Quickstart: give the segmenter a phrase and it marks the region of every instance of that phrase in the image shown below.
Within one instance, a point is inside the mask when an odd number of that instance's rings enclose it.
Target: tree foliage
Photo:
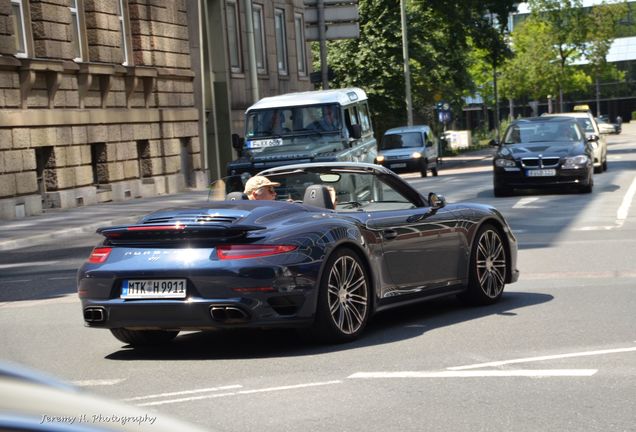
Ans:
[[[467,1],[457,0],[409,0],[407,6],[408,36],[413,106],[415,119],[433,124],[434,103],[441,98],[450,102],[458,108],[462,105],[461,97],[467,90],[476,88],[469,73],[469,40],[473,40],[475,46],[485,48],[502,47],[506,44],[493,42],[491,38],[500,37],[500,33],[488,26],[487,12],[492,11],[504,22],[513,4],[512,0]],[[359,0],[360,38],[328,42],[328,62],[336,77],[331,83],[332,87],[361,86],[368,93],[377,133],[381,133],[390,127],[406,124],[405,84],[404,77],[400,12],[400,0]]]

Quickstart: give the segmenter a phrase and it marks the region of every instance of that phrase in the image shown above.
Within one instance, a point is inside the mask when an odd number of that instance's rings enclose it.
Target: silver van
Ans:
[[[341,161],[349,161],[373,163],[376,155],[376,140],[373,134],[366,93],[358,88],[348,88],[319,91],[299,92],[264,98],[248,108],[245,114],[245,138],[233,135],[233,145],[240,157],[227,165],[227,175],[234,175],[246,173],[254,174],[268,168],[295,163]]]
[[[438,140],[432,132],[430,127],[425,125],[416,125],[395,128],[387,130],[384,134],[377,150],[377,154],[375,163],[385,166],[395,172],[420,172],[422,177],[426,177],[429,170],[433,176],[438,176]]]

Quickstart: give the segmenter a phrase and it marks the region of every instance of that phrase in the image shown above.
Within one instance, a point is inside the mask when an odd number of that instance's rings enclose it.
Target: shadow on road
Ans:
[[[360,338],[352,343],[333,345],[319,344],[292,329],[268,330],[250,329],[186,333],[179,336],[172,342],[166,345],[151,347],[137,347],[125,346],[120,350],[106,356],[108,360],[123,361],[150,360],[216,360],[308,356],[392,343],[421,336],[428,331],[492,315],[503,315],[514,319],[518,309],[547,302],[554,298],[550,295],[530,293],[513,292],[504,294],[500,302],[491,306],[475,308],[465,307],[453,297],[413,305],[380,313],[374,316]]]

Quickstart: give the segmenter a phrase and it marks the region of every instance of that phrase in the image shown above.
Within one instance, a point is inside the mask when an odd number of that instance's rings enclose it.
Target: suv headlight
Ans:
[[[412,158],[417,159],[422,157],[422,154],[419,152],[416,151],[411,154],[411,156]]]
[[[515,161],[511,159],[502,158],[498,158],[496,159],[495,160],[495,166],[500,167],[506,168],[507,167],[516,167],[516,163]]]
[[[564,169],[577,169],[585,167],[590,159],[585,155],[577,155],[579,156],[570,157],[566,158],[562,167]]]
[[[382,163],[385,159],[386,158],[382,155],[377,155],[376,158],[376,163]]]

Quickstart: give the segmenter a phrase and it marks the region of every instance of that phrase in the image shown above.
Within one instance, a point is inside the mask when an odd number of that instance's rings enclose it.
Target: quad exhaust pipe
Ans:
[[[106,321],[106,316],[104,308],[100,307],[87,307],[84,311],[84,321],[91,323],[102,323]]]
[[[210,309],[210,314],[212,318],[216,321],[229,324],[247,322],[249,318],[248,314],[240,308],[232,306],[211,306]]]

